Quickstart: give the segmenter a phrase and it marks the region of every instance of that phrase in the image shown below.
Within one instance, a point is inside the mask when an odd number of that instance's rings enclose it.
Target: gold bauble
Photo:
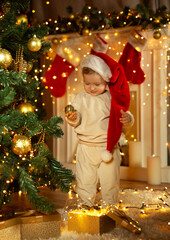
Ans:
[[[34,112],[34,108],[31,104],[26,102],[27,103],[23,103],[21,104],[16,108],[19,110],[23,113]]]
[[[83,29],[82,33],[84,36],[88,36],[90,32],[89,29],[85,28],[86,29]]]
[[[0,48],[0,69],[6,68],[9,67],[12,62],[12,56],[10,52],[8,50]]]
[[[16,24],[19,25],[21,24],[21,22],[28,24],[28,20],[27,15],[23,14],[20,15],[16,17],[17,21]]]
[[[73,106],[69,104],[69,106],[68,104],[65,108],[65,113],[69,115],[71,115],[74,111],[74,107]]]
[[[30,72],[31,71],[33,67],[33,64],[30,60],[27,64],[27,72]]]
[[[161,37],[161,32],[159,31],[155,31],[153,34],[153,38],[158,39]]]
[[[39,51],[41,48],[42,44],[40,39],[35,36],[33,36],[30,40],[29,38],[28,44],[29,45],[27,45],[29,50],[35,52]]]
[[[20,135],[18,135],[14,137],[12,141],[12,149],[15,154],[19,155],[23,155],[28,153],[31,149],[31,142],[26,136]]]

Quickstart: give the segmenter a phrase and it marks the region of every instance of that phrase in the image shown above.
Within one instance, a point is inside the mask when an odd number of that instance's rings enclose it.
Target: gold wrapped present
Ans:
[[[71,231],[75,231],[79,233],[99,234],[107,233],[108,232],[112,230],[115,226],[115,221],[113,220],[109,217],[99,211],[94,211],[96,210],[91,211],[77,210],[68,213],[68,230]]]
[[[107,212],[107,216],[109,217],[116,222],[116,226],[120,225],[125,228],[132,232],[137,233],[141,233],[141,228],[138,223],[138,222],[133,219],[125,214],[122,210],[120,210],[114,206],[110,208]]]

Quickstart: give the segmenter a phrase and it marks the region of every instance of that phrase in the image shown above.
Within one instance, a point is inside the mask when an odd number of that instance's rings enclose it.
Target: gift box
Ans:
[[[100,211],[90,210],[78,210],[72,211],[68,213],[68,230],[71,231],[75,231],[79,233],[100,234],[106,233],[111,231],[116,227],[121,226],[134,233],[141,233],[141,228],[138,223],[138,222],[133,219],[127,215],[121,210],[114,206],[113,206],[106,209],[101,209]]]
[[[97,212],[90,213],[90,211],[76,210],[78,211],[73,211],[68,213],[68,230],[71,231],[75,231],[79,233],[99,234],[107,233],[108,232],[112,230],[116,225],[114,220],[104,214],[101,214],[96,211]]]
[[[117,209],[119,208],[113,207],[107,212],[107,216],[116,222],[116,226],[119,226],[120,225],[130,231],[136,233],[141,233],[141,228],[138,223],[138,222],[133,219],[127,215],[121,210]]]

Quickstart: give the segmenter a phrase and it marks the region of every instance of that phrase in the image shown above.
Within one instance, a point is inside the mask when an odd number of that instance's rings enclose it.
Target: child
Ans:
[[[133,121],[133,117],[130,113],[126,112],[129,106],[130,99],[129,88],[121,65],[116,62],[107,55],[103,53],[92,53],[84,59],[81,66],[82,68],[84,91],[77,94],[73,102],[75,110],[71,115],[66,114],[66,119],[69,124],[75,128],[79,142],[77,149],[76,160],[76,177],[77,183],[76,190],[81,200],[83,205],[91,207],[95,205],[94,204],[96,193],[96,187],[99,180],[101,187],[102,199],[106,204],[111,205],[117,202],[119,187],[119,171],[121,158],[117,143],[120,137],[122,130],[122,124],[127,125]],[[109,84],[110,92],[106,90],[108,84]]]

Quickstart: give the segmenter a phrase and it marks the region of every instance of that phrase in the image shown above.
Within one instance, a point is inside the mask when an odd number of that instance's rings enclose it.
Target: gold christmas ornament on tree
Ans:
[[[69,104],[69,106],[68,104],[65,108],[65,113],[69,115],[71,115],[74,111],[74,107],[73,106]]]
[[[16,24],[19,25],[21,24],[21,22],[28,24],[28,20],[27,15],[23,14],[20,15],[16,17],[17,21]]]
[[[30,72],[31,71],[33,67],[33,64],[30,60],[27,64],[27,72]]]
[[[34,108],[31,104],[26,102],[27,103],[23,103],[21,104],[16,108],[19,110],[23,113],[34,112]]]
[[[12,148],[13,152],[17,155],[23,155],[28,153],[31,149],[31,142],[26,136],[20,135],[18,135],[14,137],[12,141]]]
[[[159,31],[155,31],[153,34],[153,38],[158,39],[161,37],[161,32]]]
[[[27,45],[29,50],[35,52],[39,51],[41,48],[42,44],[40,39],[35,36],[37,35],[35,35],[30,39],[29,40]]]
[[[5,69],[9,67],[12,62],[13,58],[12,60],[12,56],[11,54],[8,50],[0,48],[0,69],[4,69],[3,68]]]

